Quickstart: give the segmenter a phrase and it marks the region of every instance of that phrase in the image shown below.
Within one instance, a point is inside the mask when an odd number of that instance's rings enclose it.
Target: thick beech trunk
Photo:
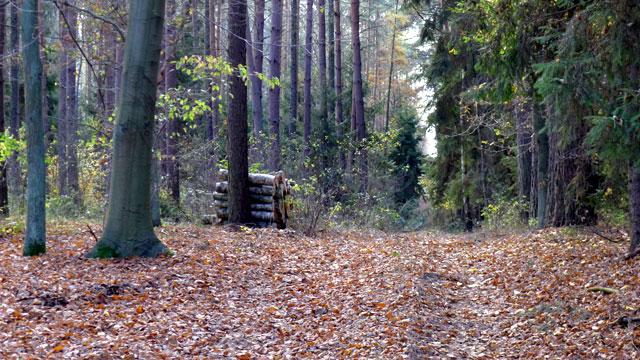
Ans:
[[[25,102],[27,153],[28,170],[27,175],[27,209],[26,232],[24,241],[23,252],[24,256],[31,256],[41,254],[46,251],[45,235],[45,198],[46,186],[44,126],[42,86],[43,76],[43,68],[39,49],[40,43],[38,21],[38,0],[25,0],[22,5],[22,37],[24,41],[23,56],[25,75]]]
[[[280,115],[279,111],[280,105],[280,94],[281,86],[274,86],[269,88],[269,97],[270,147],[269,168],[273,171],[279,170],[281,157],[280,140]],[[283,0],[272,0],[272,6],[271,36],[270,63],[270,79],[276,78],[280,79],[281,71],[282,26]]]
[[[250,218],[248,183],[248,144],[247,103],[247,87],[238,70],[229,77],[229,91],[228,132],[227,152],[229,163],[229,222],[234,223],[246,223]],[[236,69],[240,66],[246,66],[246,51],[245,44],[247,20],[247,5],[245,0],[238,0],[229,2],[228,29],[228,58],[232,67]]]
[[[154,117],[156,105],[158,71],[162,38],[165,7],[164,0],[149,1],[139,0],[131,0],[129,8],[129,17],[125,48],[121,90],[119,94],[113,141],[112,171],[109,197],[110,201],[104,231],[100,240],[87,255],[91,257],[121,257],[138,256],[153,257],[167,253],[168,249],[158,239],[154,233],[151,212],[151,175]]]

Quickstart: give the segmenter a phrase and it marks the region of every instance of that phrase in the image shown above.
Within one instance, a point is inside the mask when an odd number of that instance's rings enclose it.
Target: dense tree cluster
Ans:
[[[632,232],[631,254],[635,252],[640,242],[638,165],[639,68],[640,5],[630,0],[597,1],[487,0],[469,2],[444,0],[420,5],[424,21],[423,38],[433,44],[433,52],[424,72],[435,92],[435,110],[430,119],[437,131],[438,155],[430,164],[431,179],[430,194],[443,222],[455,220],[470,230],[482,217],[482,212],[489,204],[515,198],[527,205],[522,214],[525,219],[534,219],[539,226],[590,225],[600,219],[611,221],[611,213],[629,212]]]

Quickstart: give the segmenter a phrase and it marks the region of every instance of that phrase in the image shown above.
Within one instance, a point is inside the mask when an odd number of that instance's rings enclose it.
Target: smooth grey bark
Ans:
[[[338,142],[344,141],[344,127],[343,100],[342,69],[342,56],[341,43],[342,39],[341,32],[341,15],[340,0],[335,0],[334,12],[335,22],[335,98],[335,116]],[[343,149],[339,149],[339,160],[340,168],[345,172],[347,165],[347,161],[345,153]]]
[[[8,193],[7,172],[6,163],[3,159],[0,163],[0,215],[8,215],[8,205],[9,204]],[[4,90],[5,81],[4,70],[4,62],[0,60],[0,134],[4,134],[5,130],[5,113]],[[5,30],[6,8],[6,3],[0,4],[0,54],[3,58],[5,55]]]
[[[256,140],[259,141],[264,130],[263,111],[263,102],[262,104],[263,90],[262,81],[256,74],[263,73],[264,53],[263,55],[264,39],[265,7],[265,0],[255,0],[254,4],[255,8],[254,23],[254,33],[252,55],[253,70],[251,74],[252,113],[253,125],[253,135]],[[280,22],[283,20],[280,17]]]
[[[269,168],[273,171],[280,170],[281,151],[280,144],[280,97],[281,85],[269,87],[269,98],[270,146]],[[270,79],[281,78],[281,60],[282,38],[282,24],[283,0],[272,0],[271,38],[270,39],[271,44],[270,53]]]
[[[22,6],[22,37],[24,41],[24,46],[22,51],[25,71],[25,102],[27,153],[28,170],[27,175],[27,209],[26,230],[23,248],[23,255],[28,256],[38,255],[46,252],[45,198],[46,184],[44,127],[42,90],[43,70],[39,47],[40,43],[38,27],[38,0],[25,0]]]
[[[20,51],[19,36],[20,31],[19,26],[18,5],[18,0],[12,0],[10,8],[11,29],[10,34],[10,46],[13,54],[10,61],[10,87],[11,91],[10,104],[9,135],[15,139],[19,139],[20,118],[19,114],[20,104],[19,59],[18,55]],[[21,184],[21,171],[16,151],[8,158],[8,183],[11,205],[13,209],[18,208],[18,203],[21,203],[23,191]]]
[[[102,237],[87,256],[102,258],[139,256],[153,257],[168,253],[167,247],[158,240],[153,229],[151,209],[151,176],[154,116],[156,108],[157,84],[165,6],[164,0],[151,1],[139,0],[131,0],[129,8],[129,16],[125,47],[121,90],[119,94],[113,141],[112,172],[109,197],[110,201],[106,217],[106,223]]]
[[[359,160],[360,170],[360,191],[363,192],[367,189],[368,175],[368,167],[367,152],[363,143],[366,136],[366,127],[364,115],[364,100],[362,74],[362,67],[359,29],[359,12],[360,4],[359,0],[351,0],[352,39],[353,59],[353,76],[352,89],[354,101],[352,105],[353,109],[353,120],[355,124],[356,140],[360,153]]]
[[[298,117],[298,63],[299,23],[299,0],[291,0],[291,10],[290,25],[291,45],[290,49],[291,53],[290,72],[290,121],[288,129],[289,135],[293,136],[296,132]]]
[[[313,22],[313,0],[307,0],[306,19],[305,50],[304,79],[304,130],[303,138],[304,140],[304,156],[303,163],[311,154],[311,146],[310,142],[311,130],[311,109],[312,105],[311,92],[311,78],[312,58],[313,42],[312,44]]]
[[[230,94],[228,116],[227,149],[229,164],[229,216],[228,221],[232,223],[247,223],[250,219],[250,199],[249,195],[248,154],[247,93],[247,87],[237,68],[246,65],[246,50],[245,45],[247,20],[247,5],[246,0],[235,0],[229,2],[228,15],[228,58],[231,65],[235,70],[233,74],[229,76],[229,90]]]

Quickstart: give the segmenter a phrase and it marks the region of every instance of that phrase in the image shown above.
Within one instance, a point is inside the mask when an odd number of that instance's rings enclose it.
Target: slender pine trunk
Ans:
[[[312,44],[313,22],[313,0],[307,0],[306,19],[305,48],[304,82],[304,151],[304,161],[306,162],[311,155],[311,145],[310,141],[311,133],[311,110],[312,106],[311,91],[311,78],[312,58],[313,42]]]
[[[257,73],[263,73],[264,53],[264,34],[265,12],[265,0],[255,0],[254,4],[255,8],[254,23],[253,56],[253,66],[254,70],[251,76],[252,116],[253,122],[253,132],[255,140],[260,144],[261,136],[264,131],[263,108],[263,91],[262,80],[258,77]]]
[[[8,215],[8,203],[9,205],[6,161],[2,160],[0,163],[0,215]],[[0,134],[4,134],[5,130],[5,114],[4,91],[5,80],[4,73],[4,61],[0,61]],[[6,3],[0,4],[0,54],[4,59],[5,53],[5,29],[6,7]]]
[[[20,31],[19,26],[18,5],[18,0],[12,0],[10,7],[10,17],[11,21],[10,42],[11,51],[13,54],[10,61],[10,87],[11,91],[10,104],[9,135],[15,139],[19,139],[20,117],[20,100],[19,63],[19,55],[20,50],[19,41]],[[23,193],[20,165],[17,158],[17,151],[9,156],[8,163],[8,184],[11,206],[15,209],[19,208],[18,204],[22,203]]]
[[[290,79],[291,83],[290,92],[290,119],[288,131],[289,135],[293,136],[296,132],[298,117],[298,50],[299,34],[298,36],[299,28],[299,0],[291,0],[291,13],[290,24],[291,46]]]
[[[231,65],[235,70],[233,75],[229,75],[229,90],[230,96],[228,116],[227,149],[229,164],[229,223],[246,223],[250,218],[250,202],[248,190],[249,186],[248,171],[248,139],[247,108],[247,86],[236,68],[246,65],[246,50],[245,45],[247,20],[247,7],[246,0],[235,0],[229,2],[228,17],[228,58]]]
[[[342,39],[341,30],[341,15],[340,0],[335,0],[334,12],[335,24],[335,98],[335,117],[337,133],[336,133],[339,145],[339,164],[340,168],[343,172],[346,171],[347,165],[347,159],[342,144],[344,140],[344,124],[343,101],[342,66],[342,50],[341,43]]]
[[[366,191],[368,180],[368,167],[367,150],[364,141],[366,137],[366,127],[364,113],[364,101],[362,71],[362,62],[361,58],[359,17],[360,5],[359,0],[351,0],[352,37],[353,61],[353,85],[352,85],[354,101],[352,105],[353,109],[353,115],[355,124],[356,140],[359,151],[360,190],[362,192]]]
[[[280,105],[280,95],[281,85],[269,87],[269,104],[270,140],[270,151],[269,166],[272,171],[280,170],[280,159],[281,155],[280,142],[280,115],[279,111]],[[270,57],[270,79],[281,78],[281,60],[282,38],[282,24],[283,0],[272,0],[271,42]]]

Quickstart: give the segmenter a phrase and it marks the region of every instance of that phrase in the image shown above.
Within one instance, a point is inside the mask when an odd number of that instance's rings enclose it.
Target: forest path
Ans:
[[[613,358],[631,359],[639,357],[640,329],[625,328],[615,325],[618,317],[639,313],[640,281],[636,274],[637,262],[621,261],[621,255],[625,253],[624,246],[606,241],[587,229],[568,229],[547,229],[520,235],[489,236],[485,234],[451,235],[440,234],[428,245],[438,250],[427,255],[434,260],[435,269],[425,272],[417,283],[420,305],[416,312],[420,333],[413,336],[412,358],[479,358],[483,359],[562,358]],[[609,295],[588,290],[598,286],[606,286],[615,289],[616,293]]]
[[[625,249],[586,232],[550,230],[515,236],[450,235],[436,232],[388,233],[365,231],[322,232],[311,238],[292,231],[185,225],[158,227],[157,234],[176,254],[170,257],[151,259],[89,260],[82,256],[95,242],[83,222],[51,225],[47,241],[48,251],[44,256],[29,258],[21,256],[21,234],[0,234],[0,358],[46,357],[56,354],[71,358],[98,357],[264,359],[309,359],[487,358],[635,358],[634,331],[611,325],[621,315],[633,315],[640,303],[640,279],[637,273],[638,261],[619,261]],[[592,286],[608,286],[618,291],[610,295],[586,290]],[[99,226],[93,225],[99,237]]]

